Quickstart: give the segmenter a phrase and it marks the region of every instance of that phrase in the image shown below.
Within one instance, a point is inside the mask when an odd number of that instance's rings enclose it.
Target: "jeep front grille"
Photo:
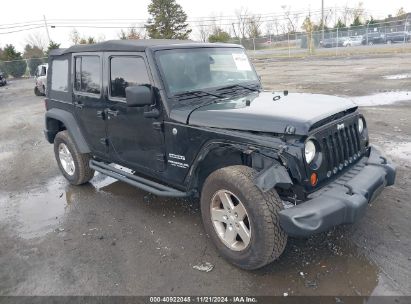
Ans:
[[[350,164],[360,157],[361,153],[361,144],[357,126],[357,123],[352,124],[328,134],[323,136],[322,139],[323,152],[327,163],[327,175],[329,176],[333,173],[337,173],[337,172]]]

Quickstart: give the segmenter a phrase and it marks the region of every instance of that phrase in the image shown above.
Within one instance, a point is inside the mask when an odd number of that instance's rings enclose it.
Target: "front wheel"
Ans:
[[[89,181],[94,175],[94,170],[89,167],[89,162],[91,158],[89,154],[83,154],[78,151],[74,143],[67,130],[58,133],[55,138],[54,143],[54,151],[56,160],[61,171],[64,176],[70,183],[74,185],[78,185],[83,184]]]
[[[278,213],[282,208],[282,201],[274,190],[264,193],[255,186],[253,181],[256,171],[246,166],[231,166],[214,171],[205,181],[201,196],[201,210],[203,222],[206,231],[224,258],[238,267],[251,270],[260,268],[270,263],[279,257],[284,250],[287,242],[287,236],[280,226]]]

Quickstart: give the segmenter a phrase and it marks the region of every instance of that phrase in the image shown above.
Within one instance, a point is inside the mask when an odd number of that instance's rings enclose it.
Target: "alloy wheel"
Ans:
[[[66,144],[62,143],[61,142],[58,149],[59,155],[59,157],[61,165],[64,170],[69,176],[73,176],[75,172],[75,166],[73,157]]]
[[[230,249],[236,251],[241,251],[247,248],[251,239],[251,228],[248,214],[242,202],[231,192],[227,190],[219,190],[214,195],[211,201],[210,211],[212,223],[215,230],[221,241]]]

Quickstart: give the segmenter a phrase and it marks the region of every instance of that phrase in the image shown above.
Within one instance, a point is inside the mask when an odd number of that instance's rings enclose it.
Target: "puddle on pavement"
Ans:
[[[359,106],[374,106],[387,105],[403,101],[411,101],[411,91],[402,91],[400,92],[388,92],[380,93],[366,96],[350,97],[346,97]]]
[[[401,80],[411,78],[411,74],[397,74],[393,75],[390,75],[382,76],[384,79],[389,80]]]
[[[271,293],[275,291],[277,295],[315,295],[370,295],[379,284],[379,268],[359,252],[356,246],[351,244],[346,233],[342,233],[337,230],[314,236],[307,240],[290,238],[286,250],[277,262],[258,271],[253,284],[256,289],[260,289],[264,295],[268,286],[272,286]]]
[[[71,201],[73,194],[65,182],[57,180],[47,183],[44,187],[30,190],[26,193],[22,194],[2,194],[0,197],[0,207],[2,211],[0,215],[0,221],[7,223],[17,232],[19,236],[25,239],[30,239],[42,236],[58,228],[58,225],[65,213]]]

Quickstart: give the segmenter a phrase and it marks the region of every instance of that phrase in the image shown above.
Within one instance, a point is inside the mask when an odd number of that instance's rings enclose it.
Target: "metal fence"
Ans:
[[[282,57],[287,56],[334,54],[357,53],[402,51],[411,49],[411,15],[410,18],[400,20],[388,21],[377,23],[369,23],[364,25],[353,27],[335,28],[309,32],[286,33],[278,35],[266,35],[261,37],[241,39],[234,39],[229,42],[243,45],[253,55],[269,54]]]

